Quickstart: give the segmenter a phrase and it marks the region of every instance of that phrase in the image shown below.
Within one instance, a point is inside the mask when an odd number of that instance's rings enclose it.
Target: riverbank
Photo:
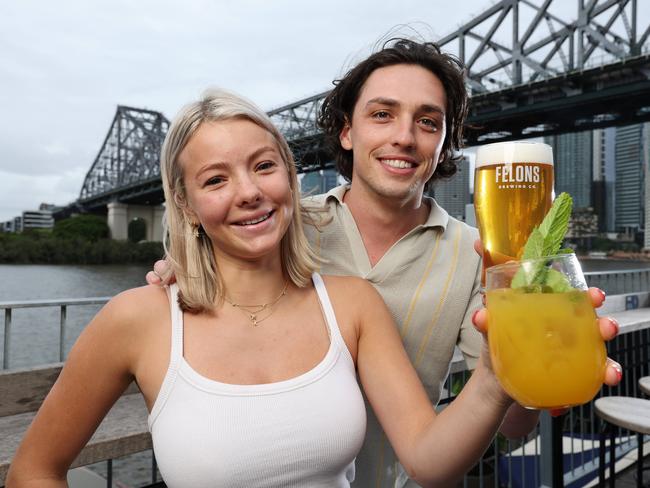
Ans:
[[[78,237],[74,238],[62,238],[50,233],[30,233],[28,234],[0,234],[0,264],[65,264],[69,265],[88,264],[143,264],[150,265],[163,256],[163,247],[161,242],[146,242],[116,241],[108,239],[90,240]]]

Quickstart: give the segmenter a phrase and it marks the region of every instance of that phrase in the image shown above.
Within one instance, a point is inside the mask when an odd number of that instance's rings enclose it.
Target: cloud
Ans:
[[[70,153],[70,149],[64,145],[58,142],[54,142],[47,144],[43,147],[44,152],[52,156],[68,156]]]
[[[410,23],[427,36],[449,33],[463,16],[487,6],[487,1],[457,2],[453,13],[445,13],[443,24],[436,4],[410,0],[387,2],[332,0],[321,2],[243,0],[235,1],[187,0],[183,2],[111,0],[46,2],[41,0],[22,0],[18,2],[0,2],[0,49],[2,53],[0,103],[0,214],[4,219],[46,201],[63,205],[76,197],[84,177],[101,147],[118,104],[161,111],[170,119],[188,101],[195,98],[208,86],[219,86],[236,90],[269,110],[331,88],[331,81],[345,70],[347,60],[357,60],[396,24]]]

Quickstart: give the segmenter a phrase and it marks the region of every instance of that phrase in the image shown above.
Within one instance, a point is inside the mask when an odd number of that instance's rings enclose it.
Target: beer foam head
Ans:
[[[527,162],[553,165],[553,156],[551,146],[538,142],[516,141],[487,144],[479,147],[476,154],[476,168],[490,165],[514,163],[523,163]]]

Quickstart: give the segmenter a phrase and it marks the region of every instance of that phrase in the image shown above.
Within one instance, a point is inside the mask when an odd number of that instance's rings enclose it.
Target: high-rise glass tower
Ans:
[[[338,172],[333,169],[329,169],[325,170],[322,170],[305,173],[301,180],[301,193],[303,196],[307,196],[325,193],[334,187],[338,185]]]
[[[469,159],[465,156],[460,163],[456,174],[449,179],[438,180],[433,186],[433,190],[429,192],[435,199],[437,203],[447,211],[449,215],[463,221],[466,219],[466,205],[471,203],[470,189],[469,186],[470,170]]]
[[[592,207],[592,169],[593,164],[592,147],[592,131],[561,134],[545,138],[545,142],[552,146],[554,159],[555,189],[556,194],[567,191],[573,198],[575,208],[581,208]]]
[[[616,139],[616,128],[610,127],[603,129],[597,129],[593,131],[593,169],[592,204],[599,219],[599,230],[603,232],[614,233],[616,229],[615,213],[616,197],[615,187],[616,175],[615,143]]]
[[[616,227],[618,231],[633,235],[645,228],[645,216],[648,205],[646,201],[647,193],[645,188],[649,156],[648,152],[650,144],[650,124],[645,123],[616,128],[615,156],[616,162],[616,181],[615,185],[616,197]]]

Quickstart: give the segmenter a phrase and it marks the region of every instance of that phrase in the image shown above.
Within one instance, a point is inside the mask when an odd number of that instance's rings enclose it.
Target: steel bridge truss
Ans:
[[[466,78],[471,97],[466,143],[471,145],[489,140],[502,140],[535,136],[650,120],[650,56],[649,52],[650,14],[640,15],[637,0],[575,0],[576,8],[573,17],[558,12],[556,6],[566,9],[567,0],[530,0],[502,0],[477,17],[438,41],[443,50],[459,57],[467,68]],[[78,202],[87,207],[102,205],[114,198],[124,201],[155,193],[160,197],[159,154],[169,123],[161,113],[119,106],[105,141],[84,182]],[[270,117],[286,137],[294,153],[299,173],[332,167],[334,163],[325,146],[323,135],[316,123],[318,111],[328,91],[268,112]]]
[[[650,73],[650,61],[633,64],[599,75],[592,72],[587,79],[574,75],[610,63],[620,63],[647,53],[650,33],[650,16],[639,16],[637,0],[576,0],[573,16],[565,18],[553,8],[557,5],[566,9],[565,0],[502,0],[474,19],[436,42],[443,50],[459,57],[467,67],[467,84],[472,97],[470,124],[479,125],[478,130],[468,130],[468,145],[479,143],[486,139],[506,139],[544,135],[566,130],[584,130],[610,124],[647,120],[648,115],[641,106],[637,115],[621,118],[616,114],[597,114],[597,101],[585,110],[584,117],[567,127],[558,116],[556,105],[537,116],[523,121],[521,116],[508,118],[507,124],[496,124],[491,135],[482,124],[494,118],[496,113],[513,109],[519,112],[532,111],[531,106],[549,100],[558,100],[575,95],[584,95],[591,90],[627,83],[632,79],[639,81],[648,80]],[[271,111],[270,115],[287,137],[302,171],[330,167],[333,163],[323,147],[322,135],[316,124],[316,115],[328,91]],[[632,90],[631,99],[638,94]],[[567,76],[572,76],[570,82],[565,81]],[[545,83],[554,79],[556,83]]]
[[[553,0],[503,0],[455,31],[437,42],[442,49],[458,56],[467,68],[467,81],[473,95],[509,88],[526,83],[533,83],[542,79],[558,77],[573,71],[641,55],[650,33],[650,24],[646,18],[642,23],[643,32],[639,32],[639,21],[637,13],[637,0],[578,0],[574,20],[568,21],[559,17],[551,8]],[[562,1],[564,9],[569,2]]]
[[[159,112],[122,106],[118,106],[117,110],[106,138],[92,166],[86,176],[80,193],[79,202],[83,204],[106,204],[118,191],[122,200],[127,193],[133,198],[152,190],[151,185],[160,189],[160,170],[159,157],[163,141],[169,126],[169,121]]]
[[[333,161],[328,161],[329,159],[321,130],[317,127],[316,120],[322,103],[329,92],[324,92],[296,103],[272,110],[268,114],[273,122],[287,139],[299,168],[299,172],[307,172],[333,166]]]

